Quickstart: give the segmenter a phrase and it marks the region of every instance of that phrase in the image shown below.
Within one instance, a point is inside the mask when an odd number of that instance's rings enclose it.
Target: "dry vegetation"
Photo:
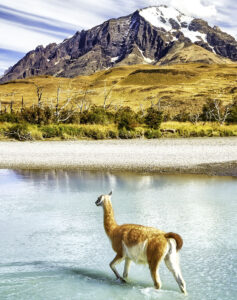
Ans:
[[[201,110],[203,105],[207,99],[220,99],[225,105],[237,97],[237,64],[223,65],[184,64],[182,65],[164,66],[138,65],[117,67],[112,69],[98,72],[90,76],[81,76],[74,78],[57,78],[49,76],[43,76],[14,81],[0,85],[0,99],[3,110],[5,108],[10,109],[10,103],[13,102],[13,108],[20,107],[23,98],[25,107],[33,104],[37,104],[36,86],[42,87],[42,97],[41,101],[46,105],[55,105],[58,90],[60,87],[60,93],[59,97],[60,103],[64,103],[70,99],[75,100],[86,99],[87,102],[98,105],[103,105],[105,98],[107,97],[106,101],[116,107],[125,106],[129,106],[136,111],[150,106],[151,102],[156,103],[160,98],[160,104],[162,109],[166,114],[168,111],[171,116],[186,111],[191,113],[195,113]]]
[[[194,64],[182,64],[184,65],[160,66],[142,65],[122,66],[107,70],[98,72],[90,76],[81,76],[74,78],[59,78],[48,76],[33,77],[23,80],[17,80],[0,85],[0,139],[34,140],[55,139],[80,139],[147,138],[170,137],[237,136],[237,105],[237,64],[216,65]]]

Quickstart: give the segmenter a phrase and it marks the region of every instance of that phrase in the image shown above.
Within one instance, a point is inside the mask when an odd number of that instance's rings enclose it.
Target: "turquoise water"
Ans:
[[[237,180],[233,178],[187,176],[165,176],[99,173],[64,171],[22,171],[0,170],[0,299],[44,300],[53,299],[158,299],[169,300],[173,299],[234,300],[237,294],[237,231],[236,227],[237,215]],[[179,233],[184,238],[184,246],[181,252],[181,267],[187,286],[188,296],[182,295],[175,281],[162,262],[160,274],[163,285],[161,291],[154,290],[148,267],[132,264],[128,284],[122,284],[115,279],[108,265],[115,255],[104,232],[101,207],[96,207],[94,202],[101,193],[107,193],[113,188],[112,200],[117,223],[137,223]],[[118,268],[122,274],[122,264]]]

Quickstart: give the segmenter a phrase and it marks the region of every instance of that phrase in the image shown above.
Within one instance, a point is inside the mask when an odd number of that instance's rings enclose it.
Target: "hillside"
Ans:
[[[181,43],[173,46],[169,52],[164,58],[160,59],[157,65],[169,65],[185,63],[194,63],[215,64],[231,64],[234,62],[229,59],[213,53],[195,44],[187,45],[184,44],[186,43]]]
[[[105,70],[114,66],[125,65],[143,64],[150,65],[189,62],[200,62],[198,55],[194,50],[190,51],[189,45],[199,46],[202,48],[192,48],[200,51],[203,62],[208,63],[226,63],[231,61],[229,60],[237,61],[237,42],[233,37],[226,33],[216,26],[212,27],[204,20],[185,15],[175,8],[163,5],[145,8],[138,10],[127,16],[121,17],[117,19],[111,19],[91,29],[77,32],[70,38],[65,40],[59,44],[52,43],[45,47],[39,46],[25,55],[19,62],[9,69],[5,75],[0,79],[1,82],[41,75],[51,75],[57,77],[75,77],[79,75],[89,75],[101,70]],[[222,58],[228,58],[228,60],[222,62]],[[180,46],[184,45],[184,49],[180,50]]]
[[[158,99],[161,99],[160,103],[163,109],[172,115],[185,111],[199,111],[207,98],[217,98],[222,100],[226,103],[237,97],[237,64],[203,64],[185,64],[165,66],[140,65],[124,66],[115,67],[108,70],[98,72],[89,76],[80,76],[73,78],[60,78],[49,76],[32,77],[27,79],[17,80],[0,85],[0,96],[3,110],[6,106],[9,111],[10,101],[14,102],[13,109],[18,109],[24,96],[24,105],[28,106],[37,103],[36,85],[43,88],[42,99],[43,104],[55,105],[58,87],[60,88],[59,99],[60,103],[64,103],[68,98],[79,103],[83,99],[88,103],[102,105],[106,96],[108,105],[112,100],[112,105],[116,107],[123,106],[130,106],[136,110],[149,106],[152,102],[157,103]]]

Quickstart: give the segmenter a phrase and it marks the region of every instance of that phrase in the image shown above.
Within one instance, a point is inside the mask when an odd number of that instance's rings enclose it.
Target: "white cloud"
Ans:
[[[193,1],[187,0],[171,0],[170,3],[173,6],[177,8],[184,13],[189,14],[195,17],[204,18],[212,17],[217,15],[217,11],[216,10],[215,5],[211,4],[205,4],[200,0],[191,0]]]
[[[53,38],[53,37],[46,33],[41,33],[33,31],[32,32],[32,28],[25,28],[22,26],[17,25],[17,27],[13,24],[9,22],[3,21],[1,21],[0,32],[1,39],[0,42],[0,48],[9,49],[15,51],[23,52],[27,52],[35,48],[38,44],[46,45],[53,42],[60,42],[61,40],[57,38]]]

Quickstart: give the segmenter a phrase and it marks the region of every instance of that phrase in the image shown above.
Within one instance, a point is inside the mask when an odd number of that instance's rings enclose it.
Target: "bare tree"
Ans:
[[[197,113],[190,115],[190,122],[193,124],[198,124],[196,123],[200,120],[200,116],[201,114],[200,113]]]
[[[56,120],[57,123],[64,122],[68,120],[76,111],[76,110],[73,106],[71,102],[72,98],[67,98],[67,99],[64,105],[63,105],[59,108],[57,109]],[[69,108],[68,107],[70,103],[71,105],[70,109],[67,109],[66,114],[65,113],[65,108]]]
[[[220,100],[215,99],[213,102],[214,104],[214,109],[212,113],[213,116],[216,121],[222,125],[224,124],[231,111],[231,106],[232,108],[233,104],[230,104],[223,107],[223,106]]]
[[[156,105],[159,111],[161,111],[161,102],[162,98],[161,96],[158,100],[158,101]]]
[[[87,85],[83,88],[82,92],[77,94],[74,100],[76,107],[78,108],[80,113],[82,113],[84,111],[89,110],[89,109],[91,105],[91,101],[88,99],[88,95],[92,94],[93,92],[94,91],[89,88],[91,87]]]
[[[56,102],[55,109],[55,113],[56,119],[58,119],[59,113],[59,103],[60,91],[61,89],[59,85],[57,88],[57,91]]]
[[[116,83],[112,83],[111,87],[108,89],[107,85],[107,81],[105,79],[104,84],[104,99],[103,106],[105,110],[110,108],[112,104],[113,100],[110,101],[111,98],[112,92],[114,88],[117,83],[116,81]],[[110,102],[108,103],[109,100]]]
[[[40,86],[38,86],[35,82],[34,85],[36,89],[37,99],[39,109],[40,108],[42,104],[41,102],[42,98],[43,91],[44,87]]]
[[[217,122],[221,125],[223,125],[225,122],[228,116],[230,115],[232,106],[233,106],[233,103],[229,104],[224,106],[222,101],[218,99],[214,99],[214,100],[209,101],[206,107],[205,116],[206,114],[206,120],[209,121],[215,120]]]
[[[145,114],[144,108],[142,103],[140,103],[140,110],[142,114],[143,117]]]
[[[22,95],[21,108],[20,112],[21,111],[22,114],[24,107],[24,97]]]

